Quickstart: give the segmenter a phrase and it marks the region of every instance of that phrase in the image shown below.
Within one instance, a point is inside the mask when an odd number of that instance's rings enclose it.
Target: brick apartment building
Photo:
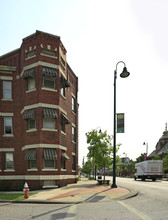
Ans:
[[[61,41],[59,36],[57,36],[39,31],[23,39],[22,43],[20,48],[3,55],[0,58],[0,182],[5,184],[12,189],[15,183],[27,182],[30,189],[38,189],[43,187],[56,186],[60,186],[77,182],[78,168],[78,79],[66,61],[66,50]]]

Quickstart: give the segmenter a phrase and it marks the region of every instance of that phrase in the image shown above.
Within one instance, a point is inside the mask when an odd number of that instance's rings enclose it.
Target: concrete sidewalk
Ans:
[[[47,190],[42,190],[38,192],[34,195],[29,197],[28,199],[14,201],[16,202],[35,203],[64,203],[69,204],[85,202],[86,202],[109,201],[113,199],[124,199],[138,195],[137,194],[137,192],[119,187],[115,188],[111,188],[111,184],[109,185],[98,185],[97,180],[89,180],[86,178],[81,178],[83,179],[76,184],[70,184],[64,187],[60,188],[53,189]]]

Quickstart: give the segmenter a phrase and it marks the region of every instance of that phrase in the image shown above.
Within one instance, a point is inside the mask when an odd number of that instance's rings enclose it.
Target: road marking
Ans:
[[[119,203],[133,213],[139,217],[143,220],[153,220],[151,218],[145,215],[141,212],[129,205],[124,203],[125,202],[119,201],[117,202]]]
[[[73,220],[74,219],[76,211],[77,207],[77,205],[71,205],[73,206],[69,206],[71,207],[69,208],[67,213],[65,217],[66,220]],[[67,216],[71,216],[69,215],[74,215],[74,216],[70,217]]]

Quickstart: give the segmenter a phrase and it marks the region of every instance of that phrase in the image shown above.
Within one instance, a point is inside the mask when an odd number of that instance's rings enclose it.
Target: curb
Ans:
[[[126,195],[115,199],[118,200],[124,200],[132,198],[138,195],[139,192],[133,189],[128,188],[124,187],[126,189],[131,193],[129,193]]]
[[[76,204],[85,203],[89,202],[90,198],[92,197],[92,198],[98,194],[95,194],[83,201],[79,201],[75,202],[71,201],[72,202],[65,201],[67,202],[61,201],[55,201],[39,200],[13,200],[15,201],[11,200],[0,200],[0,203],[16,203],[20,204],[19,203],[40,204]],[[120,200],[118,201],[129,199],[134,197],[138,195],[138,192],[132,189],[128,189],[127,187],[127,190],[131,193],[129,193],[126,195],[116,198],[110,199],[112,200],[116,200],[116,201]]]

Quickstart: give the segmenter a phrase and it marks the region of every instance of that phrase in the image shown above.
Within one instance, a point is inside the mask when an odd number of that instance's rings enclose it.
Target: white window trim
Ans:
[[[66,169],[62,169],[61,167],[61,171],[66,171]]]
[[[55,129],[43,128],[40,130],[45,131],[50,131],[57,132],[59,130]]]
[[[27,171],[38,171],[38,169],[36,168],[29,169],[31,168],[27,169]]]
[[[14,137],[14,135],[12,134],[5,134],[1,136],[5,137]]]
[[[4,101],[8,101],[12,102],[14,100],[12,99],[5,99],[3,98],[0,100]]]
[[[36,89],[35,87],[34,89],[28,90],[25,92],[28,93],[36,91]]]
[[[57,92],[57,90],[55,89],[43,87],[41,87],[41,90],[52,91],[53,92]]]
[[[6,170],[5,168],[4,172],[15,172],[15,170],[14,169],[10,169]]]
[[[61,130],[61,134],[66,135],[66,133]]]
[[[66,95],[65,97],[61,92],[61,96],[65,99],[66,99]]]
[[[5,116],[4,119],[4,135],[2,136],[7,136],[11,137],[15,136],[13,134],[13,118],[10,116]],[[11,134],[6,134],[5,131],[5,118],[8,118],[6,117],[12,118],[12,123],[11,130]]]
[[[35,127],[34,129],[30,129],[26,131],[27,133],[32,132],[38,131],[37,130]]]
[[[51,58],[56,59],[57,59],[59,58],[55,56],[51,56],[43,53],[40,53],[40,55]]]
[[[52,168],[54,169],[50,168],[43,168],[42,171],[58,171],[58,169]]]
[[[3,80],[2,84],[3,82],[3,95],[2,99],[7,100],[12,100],[13,95],[12,92],[12,88],[13,84],[12,86],[12,80],[6,79],[8,80]],[[11,83],[11,87],[10,92],[11,98],[4,98],[4,82],[6,82],[7,81]]]

